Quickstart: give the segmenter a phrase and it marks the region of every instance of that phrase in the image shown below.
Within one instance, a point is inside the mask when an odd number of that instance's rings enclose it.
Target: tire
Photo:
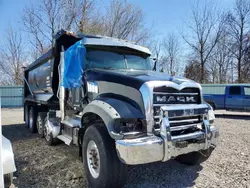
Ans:
[[[209,158],[213,150],[214,149],[206,149],[208,150],[204,150],[199,152],[194,152],[182,155],[176,157],[175,160],[176,160],[181,163],[183,164],[190,165],[195,165],[200,164],[205,161]]]
[[[25,124],[28,129],[29,127],[29,106],[25,105]]]
[[[36,124],[37,128],[37,131],[40,137],[43,138],[44,136],[44,127],[46,115],[46,113],[42,112],[40,113],[38,113]]]
[[[37,115],[36,110],[35,112],[35,107],[30,107],[29,114],[29,129],[31,133],[36,133],[37,131],[36,123]]]
[[[13,173],[9,173],[9,174],[4,175],[4,188],[8,188],[12,185],[13,179]]]
[[[44,128],[44,137],[47,144],[51,146],[54,145],[56,145],[58,143],[58,139],[57,138],[53,138],[53,137],[52,133],[48,133],[49,131],[48,130],[48,126],[45,125],[49,122],[48,121],[46,117],[45,119]]]
[[[114,188],[122,187],[126,183],[127,177],[127,166],[119,160],[116,150],[114,140],[112,140],[107,131],[105,125],[101,124],[95,124],[88,127],[84,135],[82,148],[84,168],[86,173],[87,178],[90,187],[95,188],[109,188],[116,187]],[[97,161],[97,167],[95,170],[91,165],[91,161],[95,165]],[[96,157],[92,152],[94,148],[98,151]],[[94,143],[96,147],[90,147]],[[97,174],[93,172],[93,168],[95,172],[97,169]],[[89,157],[92,158],[92,160],[89,160]],[[98,172],[99,168],[99,174]]]

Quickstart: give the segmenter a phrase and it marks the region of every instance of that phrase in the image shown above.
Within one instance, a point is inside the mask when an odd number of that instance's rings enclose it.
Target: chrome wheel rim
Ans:
[[[87,158],[88,168],[91,174],[94,178],[97,178],[99,176],[100,172],[100,158],[99,151],[96,144],[95,143],[95,142],[91,140],[91,142],[90,140],[87,146]]]

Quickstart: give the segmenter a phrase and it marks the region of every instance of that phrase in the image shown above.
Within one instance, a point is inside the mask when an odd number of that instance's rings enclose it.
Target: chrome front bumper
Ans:
[[[186,154],[192,152],[204,150],[211,148],[215,148],[219,134],[218,130],[213,124],[211,127],[208,120],[203,120],[203,125],[204,129],[193,133],[182,135],[176,136],[172,136],[170,129],[169,121],[168,117],[164,117],[161,121],[160,128],[160,136],[150,135],[142,138],[132,139],[116,140],[116,147],[118,155],[121,161],[126,164],[132,165],[149,163],[159,161],[163,162],[175,157],[179,155]]]

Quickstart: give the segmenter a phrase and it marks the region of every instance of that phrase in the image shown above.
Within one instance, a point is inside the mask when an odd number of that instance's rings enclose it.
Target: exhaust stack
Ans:
[[[62,122],[65,118],[65,89],[63,85],[62,87],[62,82],[64,70],[64,48],[62,45],[60,56],[60,68],[59,72],[60,72],[59,76],[60,84],[60,95],[59,99],[60,105],[61,116],[61,120]]]

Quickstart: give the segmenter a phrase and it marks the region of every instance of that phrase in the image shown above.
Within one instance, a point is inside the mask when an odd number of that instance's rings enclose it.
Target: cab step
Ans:
[[[73,138],[67,135],[58,135],[57,138],[62,141],[67,145],[71,145],[73,139],[71,139]]]
[[[67,116],[65,119],[66,120],[61,121],[61,123],[68,126],[69,127],[75,128],[76,127],[80,127],[81,125],[81,117],[76,116],[70,117]]]

